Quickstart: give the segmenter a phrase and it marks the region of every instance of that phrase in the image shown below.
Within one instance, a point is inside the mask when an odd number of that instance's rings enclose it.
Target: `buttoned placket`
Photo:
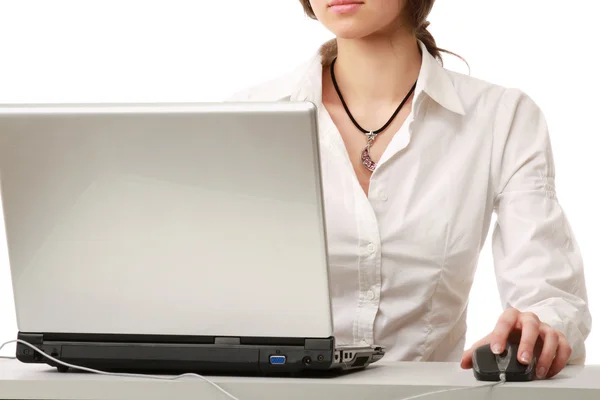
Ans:
[[[367,198],[363,194],[362,201],[357,201],[357,217],[359,220],[360,253],[358,271],[359,275],[359,294],[354,338],[356,343],[365,344],[374,344],[374,325],[376,316],[379,309],[379,303],[381,295],[381,243],[378,223],[375,212]]]
[[[380,233],[378,223],[378,214],[382,214],[387,206],[388,198],[385,186],[385,181],[381,176],[383,171],[379,169],[396,154],[408,146],[412,135],[414,122],[413,115],[418,113],[423,97],[418,95],[415,106],[406,121],[394,137],[384,152],[379,164],[373,173],[370,180],[368,198],[363,196],[365,202],[356,202],[362,210],[358,210],[360,238],[362,249],[359,264],[359,297],[357,315],[354,332],[355,342],[366,344],[373,344],[375,334],[374,330],[375,322],[381,300],[382,280],[382,273],[381,266],[382,258]]]
[[[355,345],[374,344],[374,324],[379,305],[381,290],[381,244],[377,217],[368,199],[356,178],[356,174],[348,157],[347,150],[337,129],[323,105],[319,106],[320,121],[325,122],[320,126],[321,142],[324,146],[335,148],[335,153],[339,155],[355,182],[354,188],[355,208],[354,214],[357,220],[359,239],[358,288],[359,289],[357,303],[356,316],[353,322],[353,341]]]

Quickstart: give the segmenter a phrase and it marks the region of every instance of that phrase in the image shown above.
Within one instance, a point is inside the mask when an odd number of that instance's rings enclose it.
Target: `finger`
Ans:
[[[462,369],[471,369],[473,365],[472,364],[472,357],[474,349],[467,349],[463,354],[460,365]]]
[[[524,364],[529,364],[532,360],[535,346],[539,336],[540,323],[537,317],[530,313],[522,313],[519,318],[519,322],[522,327],[522,332],[519,346],[518,355],[519,361]]]
[[[500,354],[505,350],[507,341],[511,332],[512,332],[516,325],[518,318],[520,314],[518,310],[514,309],[507,309],[500,317],[492,334],[491,341],[491,347],[492,351],[496,354]]]
[[[539,379],[545,378],[551,367],[558,349],[559,341],[559,337],[558,333],[546,325],[539,331],[543,339],[543,347],[537,362],[536,374]]]
[[[474,343],[469,349],[464,352],[461,361],[461,368],[465,369],[469,369],[472,368],[472,357],[475,350],[479,347],[485,344],[489,343],[490,338],[490,334],[484,338]]]
[[[472,356],[474,351],[474,347],[471,347],[471,348],[465,351],[464,352],[462,356],[461,363],[461,368],[465,369],[469,369],[472,368]]]
[[[553,362],[547,374],[547,377],[550,378],[558,374],[565,367],[571,356],[572,351],[571,347],[564,336],[559,333],[558,338],[558,348]]]

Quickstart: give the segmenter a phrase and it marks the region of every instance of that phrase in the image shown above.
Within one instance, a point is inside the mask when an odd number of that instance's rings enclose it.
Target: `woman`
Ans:
[[[504,311],[492,332],[472,347],[489,344],[495,353],[503,352],[509,333],[520,332],[519,360],[530,364],[536,343],[543,343],[536,374],[542,379],[556,375],[567,363],[583,363],[585,356],[584,342],[591,328],[581,255],[555,194],[553,158],[545,120],[538,106],[525,94],[443,69],[435,40],[428,31],[426,20],[435,0],[300,0],[305,12],[334,33],[337,39],[324,45],[318,54],[294,73],[239,93],[233,101],[312,101],[318,106],[323,180],[329,247],[335,331],[337,340],[348,343],[376,343],[387,347],[387,360],[460,361],[463,368],[470,368],[472,349],[464,351],[467,302],[479,254],[487,234],[493,211],[498,215],[492,240],[496,275]]]

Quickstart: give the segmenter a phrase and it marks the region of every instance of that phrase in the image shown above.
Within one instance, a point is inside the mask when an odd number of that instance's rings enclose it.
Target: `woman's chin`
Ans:
[[[373,33],[371,30],[364,29],[364,27],[358,27],[357,24],[347,24],[343,25],[339,25],[329,29],[337,38],[342,39],[359,39],[367,37]]]

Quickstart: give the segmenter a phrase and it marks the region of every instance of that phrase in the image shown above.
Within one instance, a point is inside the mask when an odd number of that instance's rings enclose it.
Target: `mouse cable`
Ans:
[[[101,375],[110,376],[132,378],[172,381],[187,377],[199,378],[204,381],[210,384],[232,400],[239,400],[239,399],[214,382],[207,378],[198,374],[188,373],[176,376],[163,376],[140,374],[118,373],[114,373],[102,371],[85,367],[78,366],[63,362],[47,354],[38,348],[27,342],[19,339],[3,343],[0,347],[0,352],[7,344],[20,343],[30,348],[44,357],[61,365],[69,368]],[[6,359],[14,359],[17,357],[0,357]]]
[[[489,387],[491,388],[506,383],[506,378],[505,374],[500,374],[500,381],[487,384],[479,385],[475,386],[463,387],[448,389],[440,390],[432,392],[428,392],[404,398],[398,399],[399,400],[413,400],[420,399],[431,396],[450,392],[471,390],[480,388]]]
[[[161,376],[142,374],[114,373],[102,371],[85,367],[78,366],[61,361],[47,354],[38,348],[23,340],[18,339],[3,343],[0,347],[0,351],[7,345],[14,343],[20,343],[30,348],[44,357],[61,365],[73,369],[96,374],[109,376],[135,378],[157,380],[162,380],[171,381],[180,379],[186,377],[190,377],[199,378],[213,386],[227,396],[232,400],[240,400],[214,382],[203,376],[192,373],[188,373],[176,376]],[[506,383],[506,375],[501,373],[499,382],[469,387],[464,387],[448,389],[425,393],[400,399],[397,400],[414,400],[439,394],[457,391],[468,390],[486,387],[492,387]],[[0,356],[0,359],[16,359],[16,357]]]

